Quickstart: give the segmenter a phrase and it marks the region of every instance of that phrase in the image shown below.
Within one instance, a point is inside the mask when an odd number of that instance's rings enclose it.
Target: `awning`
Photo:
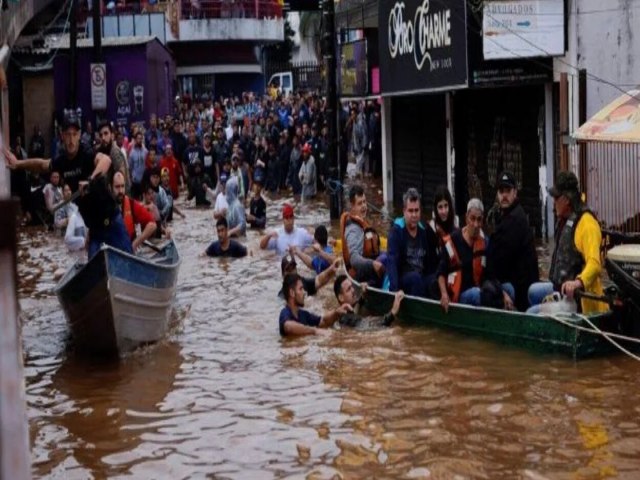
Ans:
[[[584,124],[575,132],[573,136],[576,140],[581,141],[621,142],[630,143],[640,143],[640,89],[634,89],[621,96],[605,107]]]

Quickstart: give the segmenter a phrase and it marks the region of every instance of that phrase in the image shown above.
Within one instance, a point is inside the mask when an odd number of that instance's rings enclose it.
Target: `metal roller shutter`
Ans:
[[[444,94],[394,98],[392,105],[392,135],[394,206],[399,210],[402,205],[402,195],[409,187],[415,187],[421,192],[423,208],[426,214],[430,215],[434,190],[439,184],[446,183],[446,168],[447,162],[446,151],[445,98]]]
[[[542,221],[539,194],[539,167],[544,150],[544,140],[540,137],[544,131],[544,86],[528,86],[514,88],[480,89],[457,92],[454,98],[454,138],[456,153],[456,201],[459,212],[471,196],[480,196],[487,211],[493,205],[496,195],[496,178],[504,168],[513,172],[519,184],[519,198],[529,218],[529,222],[539,236],[541,232]],[[473,172],[478,178],[471,178]]]

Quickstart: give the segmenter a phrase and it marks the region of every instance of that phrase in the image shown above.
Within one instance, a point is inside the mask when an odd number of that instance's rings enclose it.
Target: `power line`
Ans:
[[[500,24],[505,29],[525,42],[542,53],[546,56],[553,57],[553,55],[538,45],[535,44],[511,28],[503,22],[490,14],[484,11],[484,15],[486,15],[494,21]],[[591,77],[594,80],[612,87],[625,94],[629,93],[616,84],[612,82],[597,76],[591,73],[586,72],[587,77]],[[580,68],[566,61],[560,57],[556,57],[555,60],[579,72]],[[525,58],[510,50],[501,45],[501,47],[521,58]],[[485,37],[488,39],[497,44],[497,43],[493,38]],[[475,32],[482,35],[482,31]],[[435,0],[441,3],[441,0]],[[551,67],[552,71],[553,67]]]

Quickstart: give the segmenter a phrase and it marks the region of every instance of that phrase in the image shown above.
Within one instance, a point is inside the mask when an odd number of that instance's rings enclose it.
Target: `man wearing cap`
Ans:
[[[295,227],[294,222],[294,208],[289,204],[285,204],[282,211],[283,227],[274,230],[263,236],[260,242],[260,248],[265,249],[276,250],[279,256],[287,252],[292,245],[301,248],[305,248],[312,245],[313,241],[313,236],[305,229],[299,227]]]
[[[557,176],[555,185],[548,190],[554,201],[554,207],[557,218],[555,233],[555,245],[549,273],[549,281],[534,283],[529,289],[530,313],[539,313],[542,299],[555,291],[559,292],[571,299],[578,289],[597,295],[603,295],[603,290],[600,276],[602,269],[600,255],[601,229],[595,216],[582,201],[577,177],[572,172],[562,171]],[[609,308],[606,303],[585,299],[581,299],[582,313],[601,312]]]
[[[311,199],[315,197],[317,193],[316,167],[314,158],[312,154],[312,146],[306,142],[302,149],[302,164],[298,175],[302,186],[302,199]]]
[[[107,176],[112,174],[112,163],[110,157],[102,153],[94,154],[91,149],[82,147],[80,140],[81,135],[80,126],[80,112],[73,110],[65,110],[63,125],[63,134],[64,150],[55,159],[48,159],[32,158],[18,161],[16,157],[9,149],[4,148],[4,156],[7,167],[13,170],[20,169],[41,173],[57,171],[62,177],[65,183],[70,185],[73,192],[77,191],[80,181],[90,181],[101,175]]]
[[[164,155],[160,162],[160,169],[162,170],[166,169],[169,174],[171,192],[174,200],[178,199],[179,193],[179,179],[184,186],[184,176],[181,164],[175,157],[173,154],[173,148],[171,142],[164,145]]]
[[[496,279],[501,283],[509,283],[515,288],[515,305],[518,310],[525,311],[528,306],[528,290],[531,285],[539,280],[538,261],[533,235],[527,216],[518,198],[517,184],[514,176],[511,172],[505,171],[498,177],[497,188],[497,199],[500,209],[497,217],[495,230],[490,238],[487,253],[489,276]]]

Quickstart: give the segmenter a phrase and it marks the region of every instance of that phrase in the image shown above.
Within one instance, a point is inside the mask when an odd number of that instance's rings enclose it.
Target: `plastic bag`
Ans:
[[[554,293],[546,297],[540,305],[540,313],[543,314],[568,313],[574,313],[578,312],[576,300],[570,299],[566,296],[562,296],[559,292],[554,292]]]

